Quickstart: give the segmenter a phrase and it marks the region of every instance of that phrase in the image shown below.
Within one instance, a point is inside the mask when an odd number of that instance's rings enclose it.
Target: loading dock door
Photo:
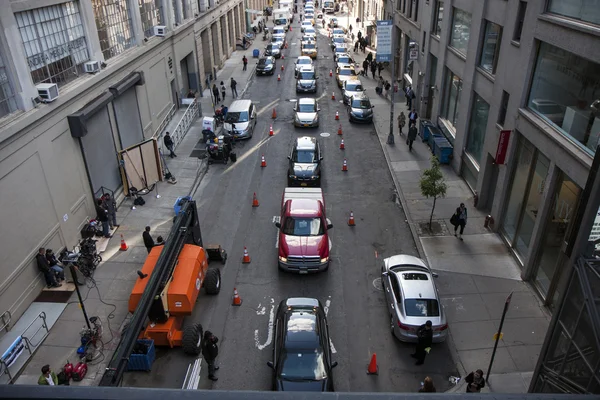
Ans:
[[[136,92],[135,87],[131,87],[119,96],[113,99],[113,106],[117,125],[121,142],[121,148],[127,148],[144,140],[142,126],[140,118]]]
[[[98,192],[102,186],[115,192],[122,185],[120,174],[115,145],[111,128],[107,107],[105,106],[89,117],[86,124],[87,134],[80,138],[83,151],[88,172],[94,193]]]

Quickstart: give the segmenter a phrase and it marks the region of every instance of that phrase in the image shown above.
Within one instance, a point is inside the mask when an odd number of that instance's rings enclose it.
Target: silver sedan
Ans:
[[[319,127],[319,117],[318,113],[320,110],[318,104],[314,98],[299,98],[294,107],[294,125],[297,127]]]
[[[428,320],[432,321],[433,335],[433,343],[444,342],[448,334],[448,326],[444,312],[439,300],[437,289],[433,280],[437,275],[432,272],[421,259],[408,255],[396,255],[383,260],[382,271],[382,283],[390,317],[390,332],[403,342],[417,342],[417,329]]]

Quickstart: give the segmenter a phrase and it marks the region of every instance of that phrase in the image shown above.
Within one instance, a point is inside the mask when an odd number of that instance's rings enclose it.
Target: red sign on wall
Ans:
[[[506,156],[508,149],[509,140],[511,132],[511,130],[501,130],[500,133],[495,160],[495,164],[503,165],[505,162]]]

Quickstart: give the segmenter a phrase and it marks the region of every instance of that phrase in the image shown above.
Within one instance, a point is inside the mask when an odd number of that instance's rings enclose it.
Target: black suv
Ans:
[[[289,161],[288,178],[288,187],[296,185],[303,186],[313,186],[320,187],[321,181],[321,162],[323,158],[321,153],[321,149],[318,140],[313,137],[304,136],[296,139],[290,155],[288,157]]]
[[[274,332],[273,360],[266,364],[273,369],[273,389],[277,391],[305,391],[334,392],[332,373],[332,369],[337,366],[337,362],[332,362],[332,357],[327,320],[322,305],[317,299],[307,298],[288,298],[280,303],[277,311]]]
[[[256,74],[259,75],[274,75],[275,69],[276,69],[276,65],[275,58],[271,56],[266,56],[268,57],[263,57],[259,59],[256,70]]]

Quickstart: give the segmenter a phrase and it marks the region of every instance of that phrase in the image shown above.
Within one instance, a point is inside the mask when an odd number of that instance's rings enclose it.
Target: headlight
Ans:
[[[283,263],[287,262],[287,258],[285,257],[283,257],[279,256],[279,261],[281,262],[285,262]]]
[[[297,176],[295,175],[289,175],[289,178],[292,179],[297,179]]]
[[[325,263],[328,262],[329,258],[330,257],[324,257],[326,258],[321,258],[321,263]],[[280,258],[281,260],[281,257]]]

